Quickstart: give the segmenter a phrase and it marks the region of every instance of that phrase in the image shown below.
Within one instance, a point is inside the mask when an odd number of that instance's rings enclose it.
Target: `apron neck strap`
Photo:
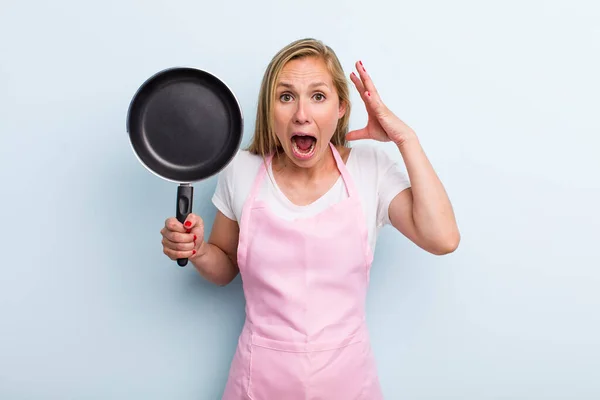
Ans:
[[[354,181],[350,177],[350,175],[346,166],[341,156],[333,144],[330,141],[330,147],[337,165],[338,170],[339,170],[346,187],[349,197],[356,197],[357,193],[356,189],[354,185]]]
[[[348,193],[349,198],[357,196],[357,192],[353,181],[350,176],[345,164],[335,146],[330,141],[329,145],[338,169],[341,175]],[[267,171],[267,167],[271,164],[275,153],[271,153],[266,158],[260,168],[252,189],[250,194],[250,198],[255,198],[260,188],[260,185]]]

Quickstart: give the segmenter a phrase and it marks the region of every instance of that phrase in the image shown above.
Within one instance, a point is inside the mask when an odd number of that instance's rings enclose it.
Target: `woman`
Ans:
[[[170,217],[162,230],[164,253],[171,259],[188,258],[205,279],[224,286],[241,273],[246,303],[246,319],[231,367],[223,399],[241,399],[378,399],[382,397],[365,321],[365,300],[376,235],[379,228],[388,222],[425,251],[440,255],[455,251],[459,242],[459,234],[451,204],[440,181],[426,157],[415,133],[385,106],[362,63],[358,62],[350,78],[365,104],[369,118],[365,128],[348,132],[350,110],[349,91],[343,70],[334,52],[319,41],[308,39],[294,42],[282,49],[269,64],[261,86],[254,137],[248,149],[240,152],[220,175],[213,201],[218,209],[209,240],[205,242],[202,218],[192,213],[183,224]],[[368,139],[393,143],[403,156],[408,176],[382,151],[373,146],[348,147],[347,140]]]

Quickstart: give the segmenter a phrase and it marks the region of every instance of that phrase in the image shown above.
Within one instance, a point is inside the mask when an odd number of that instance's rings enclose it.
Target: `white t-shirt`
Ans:
[[[410,186],[409,177],[398,162],[393,160],[382,148],[369,145],[354,145],[346,162],[346,166],[359,194],[365,217],[371,249],[375,250],[376,239],[380,228],[390,223],[388,210],[391,200],[399,193]],[[240,150],[229,165],[219,173],[217,186],[212,200],[214,204],[227,218],[240,222],[242,211],[263,160],[260,156],[252,154],[245,150]],[[331,189],[313,203],[303,206],[295,205],[281,191],[272,177],[272,171],[270,167],[263,180],[257,199],[266,202],[278,216],[291,220],[314,215],[348,196],[341,175]]]

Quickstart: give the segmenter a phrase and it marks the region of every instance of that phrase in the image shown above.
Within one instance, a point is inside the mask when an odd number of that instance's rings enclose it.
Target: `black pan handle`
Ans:
[[[182,184],[178,186],[177,194],[176,215],[177,220],[182,223],[186,220],[187,216],[192,212],[193,200],[193,186],[186,184]],[[188,259],[186,258],[182,258],[177,260],[178,266],[183,267],[187,265]]]

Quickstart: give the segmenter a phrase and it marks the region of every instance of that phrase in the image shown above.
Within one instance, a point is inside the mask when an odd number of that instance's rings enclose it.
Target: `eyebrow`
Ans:
[[[310,89],[311,88],[322,86],[329,87],[325,82],[321,81],[317,82],[314,82],[309,85]],[[278,87],[283,86],[281,87],[292,88],[294,87],[291,83],[285,82],[279,82],[277,86]]]

